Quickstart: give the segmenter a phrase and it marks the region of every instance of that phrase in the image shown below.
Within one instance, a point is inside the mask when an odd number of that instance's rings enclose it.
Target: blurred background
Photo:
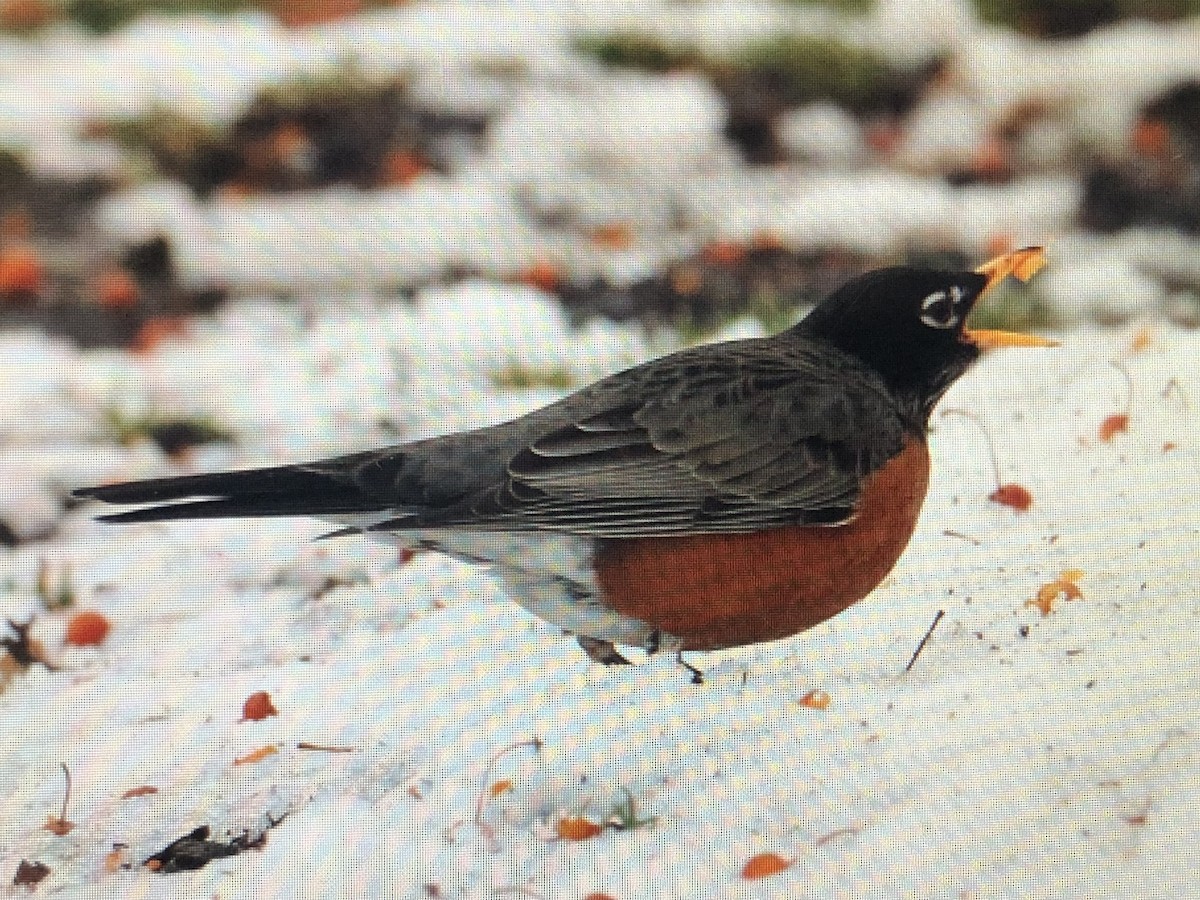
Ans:
[[[294,439],[284,448],[371,443],[409,429],[383,372],[405,372],[404,338],[421,355],[409,319],[392,342],[378,336],[380,314],[443,304],[428,328],[470,327],[437,352],[481,355],[480,335],[531,303],[568,331],[625,322],[634,348],[598,370],[683,342],[779,329],[833,285],[868,267],[903,261],[966,267],[1018,245],[1047,244],[1051,266],[1030,288],[1007,287],[976,315],[978,324],[1028,328],[1112,327],[1146,319],[1193,329],[1200,321],[1200,9],[1195,0],[700,2],[681,0],[455,2],[79,0],[4,0],[0,5],[0,335],[7,391],[0,404],[7,441],[153,444],[169,455],[269,428],[270,404]],[[505,346],[487,375],[500,388],[564,390],[579,381],[572,355],[546,351],[564,340],[555,332]],[[39,502],[0,501],[0,538],[13,543],[51,529],[65,501],[43,473],[21,481]],[[287,321],[304,342],[331,316],[360,323],[329,326],[342,357],[288,367]],[[332,442],[312,439],[339,405],[366,433]],[[339,371],[351,379],[332,399],[312,396]],[[116,478],[147,466],[146,459],[94,474]],[[246,403],[221,402],[236,387]],[[193,386],[165,388],[176,375]]]
[[[188,316],[207,314],[233,299],[266,293],[282,302],[354,289],[388,300],[464,279],[527,284],[556,297],[575,321],[598,317],[705,331],[747,312],[776,325],[830,286],[867,266],[902,259],[961,264],[1032,241],[1054,244],[1054,278],[993,314],[1046,326],[1158,316],[1192,326],[1200,315],[1200,253],[1200,7],[1192,0],[1055,0],[1051,2],[690,2],[627,0],[612,2],[393,3],[350,0],[178,3],[161,0],[3,0],[0,11],[0,329],[31,323],[79,343],[146,351]]]

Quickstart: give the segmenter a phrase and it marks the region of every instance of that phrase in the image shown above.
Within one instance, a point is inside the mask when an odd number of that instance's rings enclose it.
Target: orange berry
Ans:
[[[108,309],[123,309],[135,306],[139,298],[139,290],[136,282],[129,272],[119,267],[113,267],[104,270],[94,278],[92,285],[92,291],[97,304]]]
[[[707,244],[701,249],[701,256],[705,262],[716,265],[731,266],[738,264],[745,258],[747,251],[745,245],[729,240],[716,240]]]
[[[304,27],[331,22],[360,12],[363,4],[360,0],[277,0],[273,5],[275,15],[282,24],[288,27]]]
[[[428,170],[428,166],[418,154],[411,150],[398,148],[387,153],[382,162],[380,178],[383,184],[390,185],[407,186]]]
[[[1135,126],[1131,142],[1135,151],[1141,155],[1156,158],[1161,158],[1166,156],[1170,148],[1171,138],[1169,127],[1163,121],[1152,119],[1142,119]]]
[[[755,249],[763,251],[782,250],[786,249],[786,244],[782,236],[776,232],[768,229],[757,231],[752,238],[752,244]]]
[[[14,242],[0,249],[0,294],[8,295],[37,294],[42,289],[45,278],[45,268],[38,253],[32,245],[24,242]]]
[[[42,0],[5,0],[0,6],[0,28],[17,32],[34,30],[55,21],[59,16],[59,12],[55,4]]]
[[[518,279],[521,283],[543,290],[550,293],[557,291],[563,277],[559,266],[547,259],[535,259],[519,274]]]
[[[604,249],[613,250],[627,250],[634,244],[634,230],[628,222],[611,222],[596,227],[591,233],[591,240],[593,244]]]
[[[158,316],[146,320],[139,329],[132,341],[130,349],[136,354],[147,354],[153,351],[165,340],[170,337],[179,337],[186,334],[186,319],[182,317],[164,316]]]
[[[98,612],[85,610],[76,614],[69,620],[64,639],[64,643],[75,646],[93,646],[98,645],[104,641],[111,628],[111,624],[105,616]]]
[[[489,791],[489,796],[493,798],[497,797],[514,789],[513,782],[509,779],[501,779],[490,786]]]

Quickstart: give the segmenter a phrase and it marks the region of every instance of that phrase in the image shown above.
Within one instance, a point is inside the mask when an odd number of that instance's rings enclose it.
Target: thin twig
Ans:
[[[941,417],[944,418],[950,415],[957,415],[972,421],[983,435],[994,476],[995,485],[999,488],[1001,484],[1001,479],[998,461],[990,434],[979,417],[968,410],[959,408],[949,408],[942,411]]]
[[[921,653],[941,620],[945,615],[944,610],[939,609],[926,633],[916,648],[904,670],[906,674],[912,669],[918,657]]]
[[[67,822],[67,810],[71,792],[72,782],[70,771],[65,762],[59,762],[64,774],[66,783],[60,816],[60,822]]]
[[[1127,390],[1126,397],[1123,409],[1123,414],[1128,417],[1131,413],[1134,396],[1134,384],[1129,372],[1125,366],[1120,362],[1116,360],[1108,360],[1109,364],[1121,374],[1125,382]]]
[[[476,826],[484,836],[492,853],[499,853],[501,849],[493,828],[483,820],[483,809],[488,799],[490,775],[496,763],[506,754],[522,747],[531,747],[535,752],[539,751],[543,745],[542,739],[535,737],[516,742],[502,748],[491,757],[485,769],[483,787],[478,797],[474,820]]]
[[[964,533],[951,529],[944,529],[942,533],[945,536],[961,539],[967,541],[975,546],[982,546],[982,541]]]

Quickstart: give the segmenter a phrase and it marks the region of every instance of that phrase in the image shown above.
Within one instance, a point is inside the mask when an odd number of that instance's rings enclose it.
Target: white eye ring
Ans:
[[[956,304],[962,299],[962,290],[954,286],[949,297],[945,291],[940,291],[930,294],[922,300],[920,319],[927,326],[938,329],[947,329],[955,327],[958,323],[960,318],[955,309]]]

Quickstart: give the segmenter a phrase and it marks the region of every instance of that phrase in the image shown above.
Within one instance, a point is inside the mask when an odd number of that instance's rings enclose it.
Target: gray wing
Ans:
[[[210,499],[121,513],[107,518],[124,521],[243,515],[313,515],[333,518],[392,511],[376,530],[441,527],[468,530],[554,530],[603,537],[749,531],[789,523],[833,524],[851,517],[862,478],[900,449],[905,432],[895,404],[878,378],[852,360],[765,339],[682,351],[601,381],[546,408],[498,426],[308,464],[93,488],[77,493],[111,502],[146,502],[206,497]]]

